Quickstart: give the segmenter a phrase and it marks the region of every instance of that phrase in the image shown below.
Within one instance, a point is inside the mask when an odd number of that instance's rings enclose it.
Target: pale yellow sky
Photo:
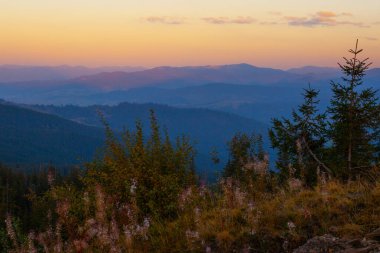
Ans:
[[[166,65],[195,65],[224,64],[245,62],[256,65],[283,68],[306,65],[334,66],[355,42],[356,38],[360,39],[360,44],[365,50],[365,55],[371,58],[375,66],[380,66],[380,1],[372,0],[228,0],[221,1],[211,0],[142,0],[138,1],[122,0],[0,0],[0,29],[1,33],[0,46],[0,64],[75,65],[100,66],[109,65],[153,66]]]

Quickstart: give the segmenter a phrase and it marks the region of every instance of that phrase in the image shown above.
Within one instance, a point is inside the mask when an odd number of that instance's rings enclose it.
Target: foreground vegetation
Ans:
[[[372,185],[357,181],[348,183],[341,183],[334,180],[326,182],[322,180],[316,188],[306,189],[293,181],[282,187],[276,186],[275,179],[269,175],[261,175],[250,185],[243,187],[237,182],[230,179],[223,180],[216,186],[217,190],[212,190],[204,186],[192,185],[182,188],[172,205],[175,210],[170,217],[145,211],[145,203],[139,204],[138,199],[139,186],[130,188],[130,199],[122,201],[116,196],[108,194],[106,186],[86,187],[79,189],[72,185],[52,186],[48,192],[34,200],[33,206],[35,218],[41,221],[39,229],[26,233],[22,230],[20,220],[13,216],[6,216],[6,230],[1,232],[3,252],[104,252],[229,252],[246,250],[246,252],[288,252],[301,245],[308,239],[314,236],[329,233],[339,237],[352,238],[362,237],[380,226],[380,183]],[[161,207],[171,207],[166,204]]]
[[[379,136],[380,110],[375,91],[370,89],[358,90],[363,75],[369,65],[357,59],[360,50],[351,50],[354,55],[342,68],[346,85],[332,83],[334,98],[326,113],[319,113],[316,106],[318,92],[310,88],[305,91],[305,102],[293,114],[292,119],[275,119],[270,134],[273,146],[278,150],[277,173],[269,171],[269,158],[262,146],[262,136],[238,134],[229,142],[230,159],[217,183],[206,186],[195,173],[194,162],[195,153],[189,140],[183,136],[173,140],[161,130],[153,112],[151,114],[151,132],[148,137],[138,121],[134,131],[125,131],[121,138],[115,136],[105,121],[107,140],[104,154],[94,161],[85,165],[85,170],[74,170],[66,176],[61,176],[52,168],[38,173],[24,174],[1,167],[1,215],[5,222],[0,229],[0,244],[3,252],[291,252],[312,237],[329,233],[335,236],[347,238],[359,238],[380,227]],[[216,151],[212,157],[214,163],[219,163]]]

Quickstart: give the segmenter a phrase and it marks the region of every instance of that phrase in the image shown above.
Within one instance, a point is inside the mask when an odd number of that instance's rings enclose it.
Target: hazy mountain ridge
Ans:
[[[128,73],[119,72],[107,73],[103,73],[95,75],[82,77],[77,79],[80,83],[108,89],[127,89],[148,86],[157,86],[171,88],[176,88],[215,82],[221,82],[239,84],[274,84],[280,81],[285,81],[297,79],[302,79],[302,76],[286,72],[281,70],[268,68],[261,68],[246,64],[234,64],[232,65],[210,66],[180,67],[159,67],[138,72]]]
[[[42,104],[72,104],[85,105],[109,103],[114,104],[126,101],[120,99],[112,103],[113,96],[108,98],[106,93],[114,91],[115,96],[121,90],[129,90],[133,88],[155,87],[162,88],[181,88],[191,86],[197,86],[212,83],[222,83],[244,85],[260,85],[281,87],[286,86],[302,86],[306,84],[310,81],[307,76],[290,73],[281,70],[255,67],[247,64],[236,64],[234,65],[211,66],[195,67],[160,67],[152,69],[130,73],[120,72],[102,73],[95,75],[81,77],[76,79],[52,81],[53,80],[35,81],[28,81],[13,83],[0,83],[0,93],[2,98],[19,103]]]
[[[33,66],[11,65],[0,65],[0,82],[4,83],[9,82],[21,82],[35,80],[64,80],[68,79],[75,78],[86,75],[91,75],[103,72],[110,72],[117,71],[132,72],[144,70],[146,68],[140,67],[130,67],[124,66],[112,67],[114,66],[106,67],[97,67],[93,68],[81,66],[69,66],[65,65],[59,66]]]
[[[231,65],[191,67],[162,67],[131,73],[120,72],[104,73],[69,80],[53,81],[35,81],[4,84],[0,84],[0,93],[2,98],[19,103],[64,105],[69,104],[87,106],[87,105],[102,104],[115,105],[122,102],[153,103],[167,104],[171,106],[205,108],[230,112],[265,122],[269,122],[272,117],[279,117],[290,110],[300,102],[302,90],[310,84],[321,91],[320,97],[322,106],[330,100],[330,80],[340,81],[339,69],[308,66],[286,71],[256,67],[246,64]],[[368,70],[364,84],[376,88],[380,88],[380,68]],[[223,80],[218,83],[214,80]]]
[[[155,86],[175,88],[202,84],[219,82],[239,84],[274,84],[281,82],[302,81],[304,77],[300,75],[277,69],[256,67],[248,64],[235,64],[231,65],[209,66],[179,67],[159,67],[145,70],[130,72],[121,71],[120,69],[116,71],[104,71],[94,74],[84,75],[74,78],[68,78],[62,82],[62,80],[49,80],[43,79],[38,82],[26,77],[16,83],[20,86],[58,86],[75,84],[109,90],[129,89],[138,87]],[[10,81],[3,81],[0,74],[0,82],[3,86]],[[21,72],[19,75],[22,76]]]

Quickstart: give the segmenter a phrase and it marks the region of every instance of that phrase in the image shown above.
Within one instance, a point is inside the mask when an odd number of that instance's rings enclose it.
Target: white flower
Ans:
[[[287,222],[288,229],[291,230],[295,229],[296,227],[296,226],[292,221],[288,221],[290,222]]]
[[[130,188],[130,192],[131,194],[135,194],[135,192],[137,188],[137,180],[133,179],[132,180],[131,187]]]

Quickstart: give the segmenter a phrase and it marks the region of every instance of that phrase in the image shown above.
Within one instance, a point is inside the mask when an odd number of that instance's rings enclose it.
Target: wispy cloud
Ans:
[[[379,39],[375,37],[365,37],[366,40],[373,41],[378,41]]]
[[[227,24],[252,24],[256,22],[256,19],[253,18],[248,16],[244,17],[242,16],[240,16],[235,18],[223,17],[207,17],[201,19],[207,23],[220,25]]]
[[[170,25],[180,25],[185,23],[186,18],[182,17],[163,16],[152,16],[143,18],[141,18],[145,21],[150,23],[154,23]]]
[[[368,26],[360,22],[354,22],[350,20],[343,20],[342,17],[353,17],[353,14],[349,13],[340,13],[338,14],[333,12],[327,11],[320,11],[308,17],[304,17],[286,16],[284,17],[287,21],[289,25],[294,26],[303,26],[307,27],[324,26],[350,25],[352,26],[363,27],[368,27]]]
[[[343,12],[339,15],[343,16],[352,17],[354,16],[352,13],[346,12]]]

